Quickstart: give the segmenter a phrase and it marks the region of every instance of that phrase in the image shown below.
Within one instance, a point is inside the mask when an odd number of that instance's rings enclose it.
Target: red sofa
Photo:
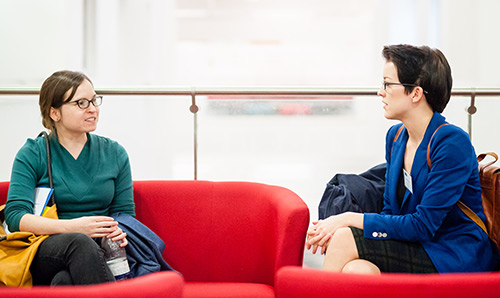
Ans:
[[[184,297],[275,297],[274,284],[276,273],[282,266],[300,266],[302,263],[305,235],[309,222],[309,211],[303,200],[290,190],[281,187],[249,182],[168,181],[134,181],[134,198],[136,205],[137,218],[161,237],[167,245],[163,256],[171,266],[182,274],[185,281],[184,288]],[[4,182],[0,184],[0,205],[5,201],[8,183]]]
[[[325,271],[314,269],[288,266],[279,270],[275,284],[276,298],[296,298],[313,297],[317,298],[336,297],[360,297],[381,298],[402,297],[406,298],[421,297],[451,297],[455,298],[466,297],[500,297],[500,273],[450,274],[391,274],[387,273],[375,276],[371,275],[345,274]]]

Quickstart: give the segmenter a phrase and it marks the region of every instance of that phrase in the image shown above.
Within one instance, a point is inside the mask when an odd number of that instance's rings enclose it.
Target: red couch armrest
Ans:
[[[0,205],[2,205],[6,203],[8,191],[9,186],[9,182],[0,182]]]
[[[154,273],[129,280],[102,284],[81,286],[61,286],[57,287],[41,286],[35,286],[31,288],[0,288],[0,297],[5,298],[20,298],[27,297],[50,298],[64,298],[68,297],[75,298],[99,298],[103,297],[112,298],[160,297],[181,298],[183,293],[183,278],[177,273],[169,271]]]

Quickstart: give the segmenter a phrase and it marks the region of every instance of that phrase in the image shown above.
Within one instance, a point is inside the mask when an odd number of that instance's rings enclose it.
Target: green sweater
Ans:
[[[85,216],[103,215],[108,216],[116,212],[126,213],[135,216],[135,210],[130,166],[128,156],[124,148],[116,142],[104,137],[91,134],[87,134],[88,138],[87,142],[76,160],[58,141],[57,137],[53,135],[49,138],[51,147],[54,193],[59,219],[70,219]],[[24,146],[19,150],[14,160],[6,207],[6,221],[11,232],[18,231],[20,220],[25,213],[33,214],[33,204],[34,189],[39,186],[49,186],[48,180],[45,141],[42,136],[35,139],[28,139]]]

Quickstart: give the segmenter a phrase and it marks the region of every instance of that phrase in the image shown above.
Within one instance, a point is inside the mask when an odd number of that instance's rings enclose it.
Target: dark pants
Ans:
[[[87,235],[79,233],[67,233],[63,234],[52,235],[42,242],[30,267],[34,285],[72,285],[95,284],[113,281],[115,280],[104,258],[103,251],[95,241]]]

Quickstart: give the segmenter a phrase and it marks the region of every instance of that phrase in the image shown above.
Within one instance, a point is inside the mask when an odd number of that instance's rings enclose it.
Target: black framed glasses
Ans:
[[[390,82],[382,81],[382,87],[385,92],[387,87],[388,86],[399,85],[403,86],[416,87],[421,87],[418,85],[414,84],[410,84],[400,83]],[[427,91],[422,89],[424,94],[428,94],[428,92]]]
[[[91,102],[93,106],[96,107],[100,106],[102,103],[103,96],[99,96],[101,95],[97,96],[96,96],[92,99],[91,100],[83,98],[75,101],[70,101],[65,103],[65,104],[74,103],[81,109],[87,109],[90,105]]]

